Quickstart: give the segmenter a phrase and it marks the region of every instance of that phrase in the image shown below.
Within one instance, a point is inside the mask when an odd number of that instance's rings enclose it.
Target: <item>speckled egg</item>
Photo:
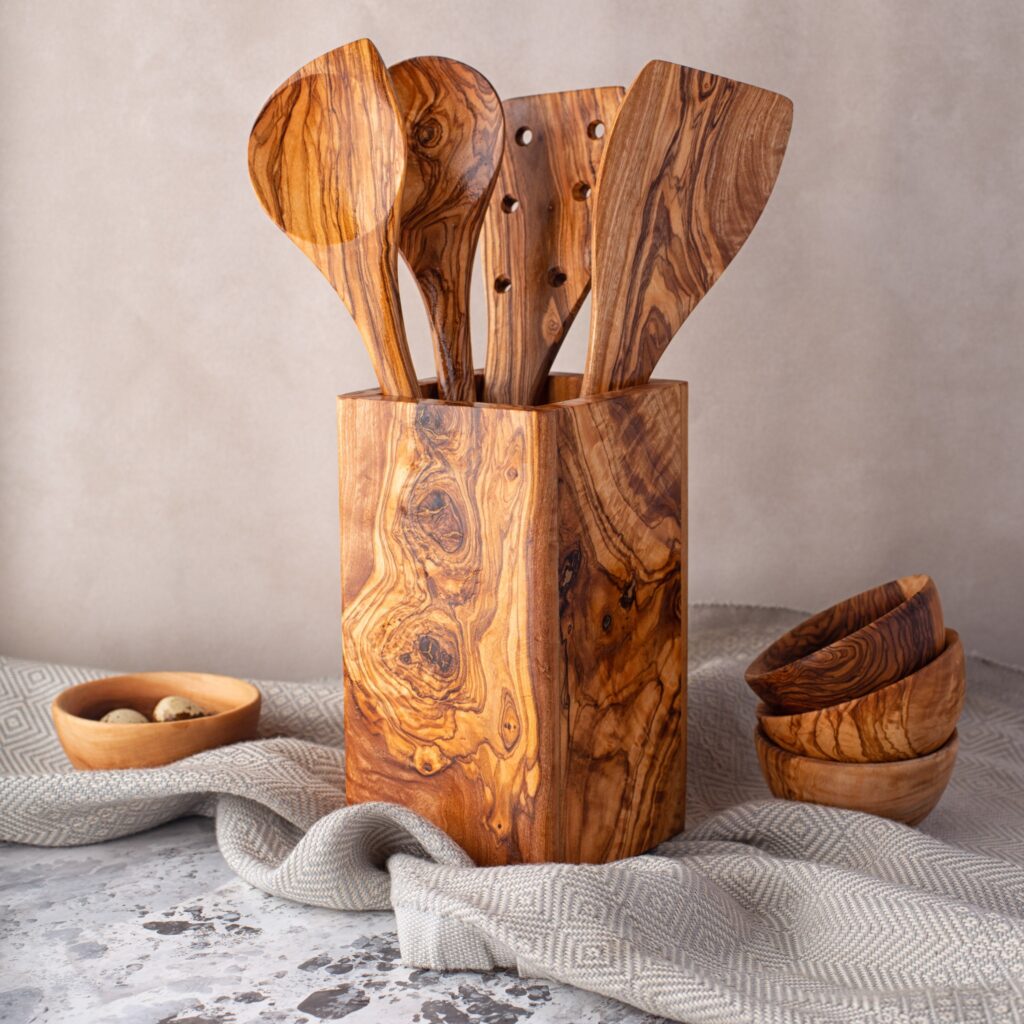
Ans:
[[[206,716],[207,712],[202,708],[187,698],[175,695],[171,695],[160,700],[153,711],[153,721],[158,722],[170,722],[188,720]]]
[[[109,711],[99,720],[104,723],[113,724],[145,724],[149,723],[149,719],[144,715],[134,709],[126,708],[120,708]]]

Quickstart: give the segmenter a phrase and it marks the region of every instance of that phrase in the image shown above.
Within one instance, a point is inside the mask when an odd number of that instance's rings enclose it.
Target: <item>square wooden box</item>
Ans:
[[[338,398],[347,801],[391,801],[410,807],[449,832],[480,865],[549,861],[602,862],[640,853],[683,828],[686,772],[686,383],[666,381],[580,400],[578,375],[551,376],[547,404],[528,408],[383,398],[377,391]]]

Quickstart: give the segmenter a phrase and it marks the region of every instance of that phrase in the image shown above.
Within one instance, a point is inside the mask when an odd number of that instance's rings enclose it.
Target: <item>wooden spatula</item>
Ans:
[[[488,295],[489,333],[483,395],[487,401],[524,405],[537,401],[553,360],[590,287],[590,246],[592,193],[604,144],[605,127],[610,125],[625,92],[620,86],[517,98],[504,102],[507,143],[504,158],[484,224],[484,277]]]
[[[776,93],[704,72],[660,61],[648,63],[628,91],[610,131],[597,184],[593,236],[593,288],[590,338],[582,394],[590,395],[644,383],[679,327],[732,260],[756,223],[776,181],[788,139],[792,117],[792,101]]]
[[[387,70],[371,41],[363,39],[319,56],[290,77],[270,98],[254,124],[249,141],[250,179],[266,212],[324,274],[351,312],[370,354],[383,394],[413,398],[420,394],[407,343],[397,287],[398,216],[406,158],[405,134]]]
[[[430,318],[440,398],[455,401],[474,401],[475,389],[469,318],[469,300],[474,254],[488,202],[501,161],[505,135],[501,103],[491,84],[475,70],[459,62],[441,57],[418,57],[393,66],[389,71],[404,119],[408,151],[400,230],[400,249],[416,279]]]

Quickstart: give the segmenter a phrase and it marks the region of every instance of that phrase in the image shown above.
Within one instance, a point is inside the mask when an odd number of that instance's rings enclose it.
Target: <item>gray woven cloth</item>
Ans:
[[[766,799],[751,741],[755,701],[742,681],[742,670],[755,652],[800,617],[780,610],[711,606],[691,609],[689,829],[649,855],[602,866],[543,865],[478,869],[447,836],[404,808],[383,804],[342,807],[341,693],[339,683],[264,683],[263,739],[208,752],[157,770],[89,773],[70,771],[52,731],[46,707],[58,689],[102,673],[0,658],[0,840],[49,846],[89,843],[129,834],[186,814],[213,815],[222,855],[239,876],[272,894],[341,910],[394,907],[403,959],[412,965],[442,969],[516,968],[524,975],[552,978],[620,999],[654,1014],[690,1022],[1024,1021],[1024,673],[971,658],[958,765],[944,799],[920,831],[850,812]]]

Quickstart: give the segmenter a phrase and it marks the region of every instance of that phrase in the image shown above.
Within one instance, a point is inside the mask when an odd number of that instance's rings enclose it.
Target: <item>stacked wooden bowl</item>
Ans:
[[[762,701],[754,740],[763,772],[772,792],[778,797],[866,811],[913,825],[922,821],[938,802],[952,773],[958,745],[956,726],[963,704],[965,688],[964,654],[957,632],[945,628],[939,594],[931,577],[916,574],[876,587],[814,615],[771,644],[748,667],[745,679]]]

